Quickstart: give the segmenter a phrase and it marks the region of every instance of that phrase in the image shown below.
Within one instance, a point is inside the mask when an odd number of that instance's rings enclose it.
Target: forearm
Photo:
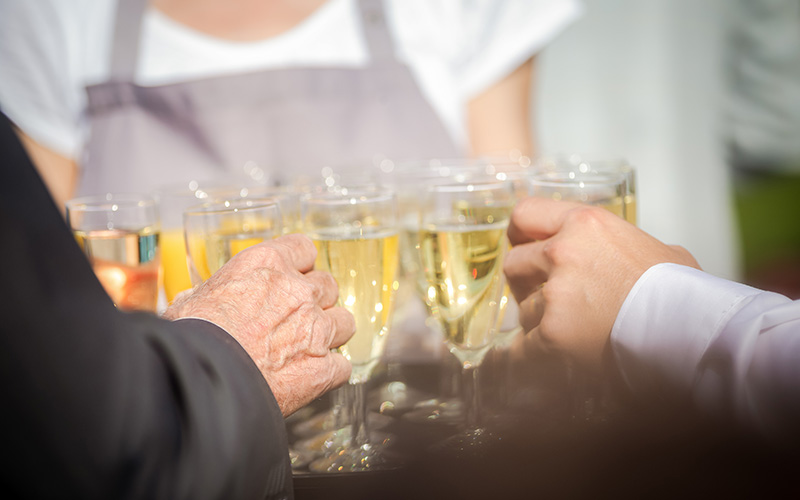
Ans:
[[[7,411],[0,412],[2,438],[6,455],[15,458],[0,472],[0,480],[11,492],[18,490],[26,496],[73,498],[234,498],[233,491],[243,498],[264,498],[290,488],[286,439],[282,416],[264,380],[249,357],[227,334],[207,322],[170,322],[151,315],[121,313],[105,293],[6,121],[0,116],[0,159],[7,168],[0,168],[0,227],[5,241],[0,247],[0,260],[7,264],[0,269],[0,396]]]
[[[17,134],[45,184],[56,205],[63,214],[65,210],[65,202],[74,196],[77,185],[79,170],[75,161],[65,157],[37,143],[19,129],[14,129]]]
[[[531,100],[534,71],[533,58],[521,65],[507,76],[479,95],[469,101],[467,109],[468,117],[468,130],[472,155],[479,156],[492,156],[516,150],[522,154],[531,157],[535,153],[531,117]]]
[[[228,335],[207,322],[189,320],[168,324],[152,316],[119,314],[119,318],[97,313],[107,327],[83,325],[76,331],[65,318],[54,315],[41,326],[30,320],[25,335],[3,341],[3,398],[14,412],[3,417],[7,450],[20,456],[13,470],[18,479],[33,481],[34,476],[45,475],[50,479],[30,491],[57,490],[60,496],[82,498],[122,498],[134,490],[142,498],[264,498],[287,494],[291,489],[287,439],[281,413],[262,376],[244,351]],[[25,449],[35,450],[35,456],[28,458]]]

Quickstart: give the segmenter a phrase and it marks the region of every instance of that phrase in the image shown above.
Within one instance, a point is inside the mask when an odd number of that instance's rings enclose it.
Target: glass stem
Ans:
[[[510,406],[509,402],[510,398],[509,389],[511,378],[508,348],[499,348],[494,351],[495,356],[494,358],[495,364],[494,369],[495,377],[495,388],[499,405],[502,410],[506,409]]]
[[[332,429],[337,430],[343,428],[349,422],[348,410],[351,406],[350,401],[349,389],[345,387],[341,387],[334,390],[332,394]]]
[[[480,428],[481,423],[480,412],[480,393],[478,381],[478,376],[479,372],[477,366],[469,368],[465,366],[462,371],[463,379],[463,388],[465,392],[465,402],[467,406],[466,411],[466,423],[469,430]]]
[[[455,357],[446,351],[440,365],[440,398],[443,402],[448,399],[459,397],[460,379],[462,376],[462,367]]]
[[[360,447],[369,443],[369,432],[367,418],[366,391],[366,384],[362,382],[350,384],[352,395],[351,403],[352,433],[353,445]]]

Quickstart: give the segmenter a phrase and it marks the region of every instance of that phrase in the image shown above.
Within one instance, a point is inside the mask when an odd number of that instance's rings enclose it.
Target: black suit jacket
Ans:
[[[145,313],[129,314],[117,310],[95,277],[5,116],[0,115],[0,390],[0,497],[73,498],[257,499],[291,497],[291,475],[284,422],[275,399],[256,366],[234,339],[216,326],[200,320],[166,321]]]

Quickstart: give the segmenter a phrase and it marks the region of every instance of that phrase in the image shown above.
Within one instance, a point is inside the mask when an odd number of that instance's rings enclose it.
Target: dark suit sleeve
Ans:
[[[283,418],[268,386],[244,350],[220,328],[201,320],[164,321],[150,314],[118,312],[101,287],[4,116],[0,115],[0,350],[0,424],[2,461],[0,490],[26,497],[77,498],[259,499],[291,497],[291,477]]]

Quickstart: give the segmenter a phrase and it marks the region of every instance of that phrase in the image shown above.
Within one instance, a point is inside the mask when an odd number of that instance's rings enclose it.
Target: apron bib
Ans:
[[[133,83],[138,60],[139,39],[146,0],[119,0],[113,46],[110,81],[87,87],[90,134],[85,154],[78,194],[113,192],[150,192],[159,186],[198,180],[238,177],[253,182],[253,169],[267,174],[259,183],[287,184],[300,175],[321,180],[320,171],[324,166],[359,165],[374,169],[375,158],[448,158],[462,155],[429,103],[425,100],[408,67],[394,58],[394,46],[386,23],[381,0],[358,0],[361,23],[371,62],[363,68],[288,68],[221,76],[159,86],[141,86]]]

